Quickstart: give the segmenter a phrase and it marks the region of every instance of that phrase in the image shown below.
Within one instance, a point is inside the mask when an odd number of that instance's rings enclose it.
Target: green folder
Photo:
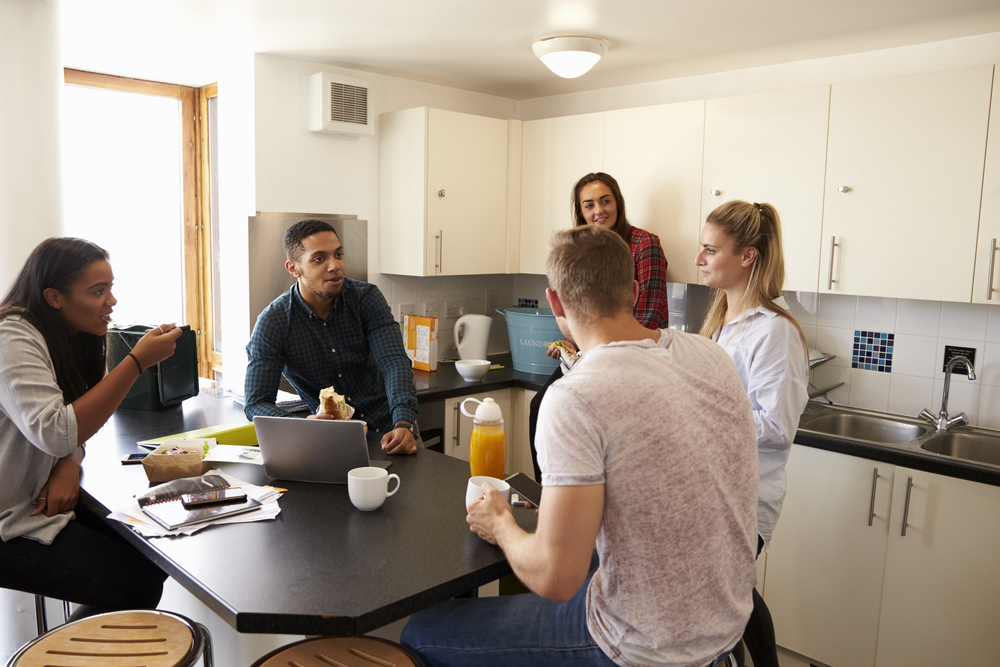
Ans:
[[[252,422],[241,424],[229,424],[212,426],[177,434],[169,435],[157,438],[139,441],[139,445],[156,447],[170,439],[178,438],[182,439],[197,438],[216,438],[218,444],[245,446],[257,446],[258,442],[256,433]]]

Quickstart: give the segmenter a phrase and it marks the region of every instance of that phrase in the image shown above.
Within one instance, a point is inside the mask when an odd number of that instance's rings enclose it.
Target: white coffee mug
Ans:
[[[476,499],[484,496],[482,485],[487,482],[495,489],[501,493],[506,500],[509,500],[510,486],[503,480],[487,476],[475,476],[470,479],[467,487],[466,500],[466,508]]]
[[[350,470],[348,474],[348,489],[351,502],[359,509],[365,511],[371,511],[379,508],[387,497],[393,495],[399,490],[400,482],[398,475],[389,473],[384,469],[377,467],[363,467]],[[388,486],[390,478],[395,478],[397,484],[390,493]]]

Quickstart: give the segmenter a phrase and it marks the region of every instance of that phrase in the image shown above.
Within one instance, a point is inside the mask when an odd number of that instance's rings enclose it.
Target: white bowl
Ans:
[[[491,362],[487,360],[459,360],[454,363],[459,373],[465,380],[470,382],[482,380],[490,369]]]

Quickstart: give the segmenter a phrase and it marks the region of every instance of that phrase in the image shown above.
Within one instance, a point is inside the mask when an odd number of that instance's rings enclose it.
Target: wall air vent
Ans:
[[[373,135],[374,131],[371,109],[370,81],[352,78],[321,72],[309,76],[309,131],[354,136]]]

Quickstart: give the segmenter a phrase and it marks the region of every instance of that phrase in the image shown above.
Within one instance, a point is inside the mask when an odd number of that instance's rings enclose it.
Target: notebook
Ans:
[[[149,517],[168,530],[175,530],[233,515],[245,513],[261,507],[261,503],[249,496],[245,502],[210,506],[196,509],[188,509],[183,506],[181,496],[185,494],[199,493],[213,490],[229,488],[228,482],[220,475],[205,475],[200,477],[178,479],[155,487],[143,494],[137,495],[136,499],[142,511]]]
[[[255,416],[253,421],[263,459],[264,471],[270,479],[341,484],[347,484],[348,472],[352,469],[371,465],[369,458],[364,426],[361,422],[320,419],[301,419],[281,417]]]

